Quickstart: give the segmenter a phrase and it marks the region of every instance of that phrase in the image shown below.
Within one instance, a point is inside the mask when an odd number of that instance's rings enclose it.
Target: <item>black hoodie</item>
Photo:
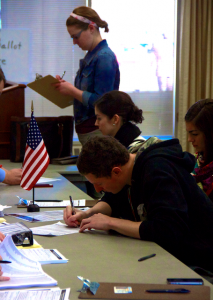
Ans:
[[[186,152],[182,152],[178,139],[174,139],[152,145],[142,152],[136,159],[132,175],[131,198],[134,210],[136,221],[142,220],[138,213],[138,208],[143,209],[142,222],[139,229],[141,239],[155,242],[188,265],[198,266],[213,271],[213,204],[201,189],[197,185],[194,179],[190,173],[194,169],[195,160],[194,156]],[[127,192],[128,187],[125,187],[122,191],[115,195],[107,196],[106,202],[112,207],[112,216],[131,220],[135,220],[128,201]]]

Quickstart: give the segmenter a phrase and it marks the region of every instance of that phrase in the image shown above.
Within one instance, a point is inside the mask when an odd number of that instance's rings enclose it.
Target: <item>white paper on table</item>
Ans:
[[[13,216],[19,219],[30,222],[43,222],[50,221],[63,220],[63,210],[55,210],[53,211],[42,211],[38,212],[22,213],[16,213],[4,214],[8,216]]]
[[[9,208],[13,207],[12,206],[2,205],[0,205],[0,217],[4,217],[4,215],[3,210]]]
[[[60,222],[57,222],[57,223],[50,225],[48,225],[36,227],[31,228],[32,231],[34,235],[51,236],[59,236],[76,233],[79,233],[79,228],[72,228],[67,226],[67,225]]]
[[[54,300],[60,300],[62,295],[64,296],[63,300],[69,300],[70,288],[65,289],[55,288],[49,288],[47,289],[43,289],[23,290],[4,291],[0,291],[0,299],[9,300],[21,300],[25,299],[36,300],[45,300],[49,299]]]
[[[84,207],[86,204],[86,200],[84,199],[80,199],[82,200],[73,200],[73,205],[76,207]]]
[[[39,201],[36,201],[35,199],[34,203],[36,204],[40,206],[38,207],[68,207],[66,206],[70,205],[70,200],[63,200],[60,202],[54,202],[50,200],[42,201],[43,202]],[[83,200],[73,200],[73,203],[75,207],[84,207],[85,205],[85,201],[86,203],[85,199],[81,199]]]
[[[11,277],[9,281],[0,281],[0,289],[15,288],[23,287],[46,286],[50,286],[57,285],[57,281],[55,280],[44,272],[41,267],[41,264],[23,255],[20,251],[15,245],[10,235],[7,235],[6,237],[0,245],[0,252],[3,260],[11,261],[13,263],[7,264],[2,264],[2,270],[5,276]]]
[[[41,177],[38,181],[37,183],[45,183],[55,181],[61,180],[62,179],[50,178]]]
[[[52,202],[51,200],[47,201],[49,200],[44,201],[46,202],[34,201],[35,205],[36,204],[40,207],[45,207],[43,208],[52,207],[68,207],[66,206],[70,205],[70,201],[68,200],[64,200],[60,202]],[[32,201],[31,202],[32,204]]]
[[[63,263],[67,263],[68,261],[68,259],[63,256],[57,249],[48,249],[38,248],[34,248],[32,249],[21,249],[19,250],[22,254],[31,259],[39,262],[42,264]]]
[[[13,206],[1,205],[0,206],[0,211],[3,211],[4,209],[11,208]]]

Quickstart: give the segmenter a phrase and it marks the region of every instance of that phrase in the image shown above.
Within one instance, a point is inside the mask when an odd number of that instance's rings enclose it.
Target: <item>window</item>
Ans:
[[[128,93],[136,104],[143,110],[145,119],[140,126],[143,136],[147,137],[155,135],[164,138],[171,138],[173,134],[174,104],[173,98],[174,84],[174,53],[175,19],[175,10],[176,2],[173,0],[115,0],[92,0],[92,8],[96,10],[102,19],[109,23],[109,33],[102,32],[102,37],[107,39],[109,46],[115,53],[118,59],[121,75],[120,90]]]

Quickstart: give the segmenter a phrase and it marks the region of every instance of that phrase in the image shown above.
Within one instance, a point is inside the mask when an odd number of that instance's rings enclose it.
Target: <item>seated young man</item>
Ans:
[[[136,238],[155,242],[186,264],[192,266],[198,266],[213,271],[213,262],[212,258],[213,248],[213,204],[210,200],[197,185],[190,173],[194,169],[195,160],[194,156],[186,152],[182,152],[178,139],[174,139],[166,141],[161,141],[156,138],[151,138],[144,142],[131,153],[116,140],[112,137],[96,137],[88,140],[78,158],[77,165],[80,173],[84,175],[94,186],[97,192],[104,191],[105,195],[95,206],[85,212],[75,210],[74,216],[70,205],[64,210],[64,219],[67,225],[77,227],[80,222],[80,233],[87,229],[114,230],[124,235]]]

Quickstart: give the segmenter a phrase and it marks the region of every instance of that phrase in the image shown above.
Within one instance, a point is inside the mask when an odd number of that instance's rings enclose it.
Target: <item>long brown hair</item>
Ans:
[[[83,6],[81,6],[74,9],[73,12],[74,13],[77,15],[84,17],[96,23],[98,27],[105,28],[105,32],[109,32],[108,24],[105,20],[104,22],[97,13],[96,11],[89,7]],[[66,22],[66,26],[76,26],[80,29],[84,29],[85,30],[87,29],[89,24],[87,23],[85,23],[71,16],[70,15]]]
[[[99,99],[94,103],[95,107],[102,113],[106,115],[110,120],[116,114],[122,117],[124,123],[130,121],[132,121],[136,123],[141,123],[144,119],[143,114],[142,116],[143,111],[136,106],[129,95],[125,92],[119,91],[114,90],[106,93]]]
[[[192,122],[200,131],[204,133],[205,139],[205,151],[203,154],[204,162],[203,166],[204,166],[212,161],[213,161],[213,99],[201,99],[192,105],[187,112],[185,116],[185,121],[188,122]]]

